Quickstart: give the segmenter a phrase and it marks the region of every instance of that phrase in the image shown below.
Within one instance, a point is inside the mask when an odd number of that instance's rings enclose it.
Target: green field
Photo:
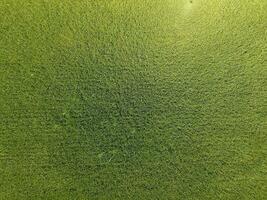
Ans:
[[[0,0],[0,200],[128,200],[261,200],[266,199],[267,193],[267,12],[267,0],[77,0]]]

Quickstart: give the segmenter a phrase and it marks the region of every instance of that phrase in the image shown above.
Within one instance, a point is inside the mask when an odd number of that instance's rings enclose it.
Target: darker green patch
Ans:
[[[2,0],[0,7],[1,16],[0,23],[0,107],[0,199],[167,199],[262,199],[266,196],[264,190],[266,150],[265,149],[266,89],[264,53],[266,49],[265,38],[264,7],[260,1],[233,2],[229,4],[228,0],[198,2],[198,9],[184,10],[188,4],[196,1],[131,0],[127,1],[80,1],[56,0],[52,1]]]

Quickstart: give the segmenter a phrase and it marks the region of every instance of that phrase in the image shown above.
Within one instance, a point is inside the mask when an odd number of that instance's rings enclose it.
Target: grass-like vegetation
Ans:
[[[265,0],[69,0],[0,0],[0,199],[7,200],[108,199],[195,200],[234,199],[266,199],[266,152],[266,99],[267,5]]]

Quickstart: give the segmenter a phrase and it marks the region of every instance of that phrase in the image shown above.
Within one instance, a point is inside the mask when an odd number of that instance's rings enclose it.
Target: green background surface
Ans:
[[[7,200],[104,199],[128,199],[191,200],[204,199],[249,200],[266,198],[267,167],[266,156],[267,127],[266,108],[267,89],[266,85],[267,31],[267,0],[261,0],[72,0],[0,0],[0,199]]]

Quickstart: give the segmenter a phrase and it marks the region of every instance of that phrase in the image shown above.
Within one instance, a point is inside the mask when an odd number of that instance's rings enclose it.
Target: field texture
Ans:
[[[0,0],[0,200],[124,200],[203,200],[265,200],[267,195],[267,107],[267,0],[42,0]]]

